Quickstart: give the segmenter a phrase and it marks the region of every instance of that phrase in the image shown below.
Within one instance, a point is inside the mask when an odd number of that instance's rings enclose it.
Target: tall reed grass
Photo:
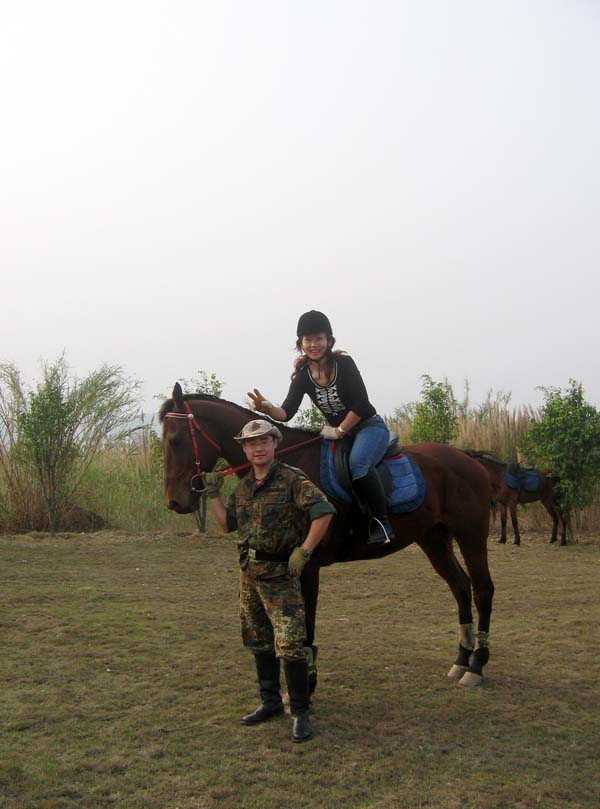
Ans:
[[[194,515],[177,515],[166,508],[163,486],[163,461],[160,440],[149,426],[126,441],[115,444],[108,443],[98,454],[85,474],[74,503],[61,515],[62,530],[86,530],[103,526],[134,532],[196,530]],[[478,407],[461,404],[457,434],[452,443],[459,448],[490,450],[506,461],[528,462],[520,453],[520,446],[532,420],[538,417],[537,411],[530,407],[510,408],[508,400],[499,395]],[[18,456],[5,447],[0,449],[0,533],[13,533],[36,530],[47,531],[48,521],[42,496],[32,472],[19,465]],[[549,518],[540,503],[519,508],[519,519],[524,530],[551,531]],[[593,504],[573,516],[575,532],[600,532],[600,491]],[[386,419],[389,429],[398,433],[401,445],[410,445],[411,418],[408,410],[404,408]],[[225,490],[226,496],[235,484],[235,477],[227,478]],[[207,523],[209,528],[215,528],[209,509]]]
[[[528,460],[522,453],[523,440],[533,421],[541,417],[538,410],[528,405],[514,408],[510,406],[510,395],[499,392],[494,395],[490,392],[482,406],[470,406],[467,393],[464,401],[460,404],[457,431],[451,444],[462,449],[489,450],[506,462],[518,462],[527,466]],[[539,502],[519,507],[519,523],[524,530],[550,531],[551,523],[548,514]],[[600,489],[594,502],[586,508],[574,513],[573,526],[576,532],[598,532],[600,528]],[[395,415],[386,418],[389,429],[398,434],[401,445],[411,445],[411,436],[412,420],[410,407],[398,408]]]
[[[489,450],[505,460],[527,462],[520,454],[520,445],[532,422],[539,417],[538,411],[528,405],[513,409],[509,405],[509,397],[500,393],[494,397],[490,394],[482,405],[474,407],[469,404],[468,399],[459,406],[457,432],[451,444],[463,449]],[[401,445],[411,444],[412,417],[410,408],[399,408],[394,416],[386,418],[389,429],[398,433]]]

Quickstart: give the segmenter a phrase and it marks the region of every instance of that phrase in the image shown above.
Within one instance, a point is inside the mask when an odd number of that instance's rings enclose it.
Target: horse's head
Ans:
[[[165,401],[160,409],[159,417],[163,427],[162,437],[164,460],[164,480],[165,494],[168,507],[180,513],[190,513],[198,508],[201,494],[204,488],[200,475],[204,472],[211,471],[219,458],[224,458],[233,466],[244,464],[235,471],[248,467],[241,445],[233,439],[246,423],[256,418],[255,413],[234,403],[206,394],[195,394],[184,396],[180,384],[176,383],[170,400]],[[295,449],[289,457],[291,463],[303,469],[315,483],[319,481],[319,433],[279,425],[284,436],[278,455]]]
[[[172,398],[162,405],[159,416],[163,425],[162,438],[164,461],[164,489],[168,508],[180,513],[189,513],[197,510],[201,494],[204,489],[201,474],[212,470],[217,460],[222,454],[217,437],[211,435],[203,425],[201,419],[185,399],[180,384],[176,383],[173,389]],[[198,411],[198,403],[191,403]]]

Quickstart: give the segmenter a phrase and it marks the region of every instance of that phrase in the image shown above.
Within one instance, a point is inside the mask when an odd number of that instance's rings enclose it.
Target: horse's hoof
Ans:
[[[454,664],[448,672],[447,677],[455,680],[459,680],[468,670],[468,668],[460,665]]]
[[[483,676],[479,675],[467,670],[460,680],[458,684],[462,686],[477,686],[481,685],[483,681]]]

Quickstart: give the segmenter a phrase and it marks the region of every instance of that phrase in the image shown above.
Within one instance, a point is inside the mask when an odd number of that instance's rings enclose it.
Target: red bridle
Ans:
[[[203,473],[201,465],[198,443],[196,433],[200,434],[203,438],[221,453],[221,447],[202,427],[197,420],[187,401],[183,401],[184,406],[187,413],[169,412],[165,414],[165,418],[169,417],[181,419],[186,419],[188,423],[195,457],[196,472],[192,477],[190,481],[190,487],[193,492],[201,493],[205,491],[204,485],[201,489],[195,488],[194,482],[196,478],[200,479]]]
[[[167,412],[164,417],[168,417],[187,420],[189,427],[195,458],[196,472],[192,477],[190,481],[190,487],[192,491],[200,494],[205,491],[204,485],[201,489],[195,488],[194,482],[196,478],[200,479],[203,473],[201,466],[197,437],[196,433],[200,434],[203,438],[221,453],[221,446],[205,431],[197,420],[187,401],[183,401],[186,413],[171,412]],[[276,455],[284,454],[298,448],[321,440],[321,436],[317,435],[308,440],[277,451]],[[217,470],[225,476],[230,475],[251,467],[251,463],[245,463],[235,467],[230,466]]]

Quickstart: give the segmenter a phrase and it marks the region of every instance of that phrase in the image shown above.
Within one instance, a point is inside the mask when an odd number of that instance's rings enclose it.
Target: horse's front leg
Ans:
[[[301,579],[301,587],[305,605],[306,627],[307,632],[305,646],[308,663],[309,685],[311,694],[316,689],[317,681],[317,673],[316,660],[318,649],[314,642],[316,623],[316,615],[319,587],[319,581],[320,567],[316,564],[308,564],[303,573]]]

